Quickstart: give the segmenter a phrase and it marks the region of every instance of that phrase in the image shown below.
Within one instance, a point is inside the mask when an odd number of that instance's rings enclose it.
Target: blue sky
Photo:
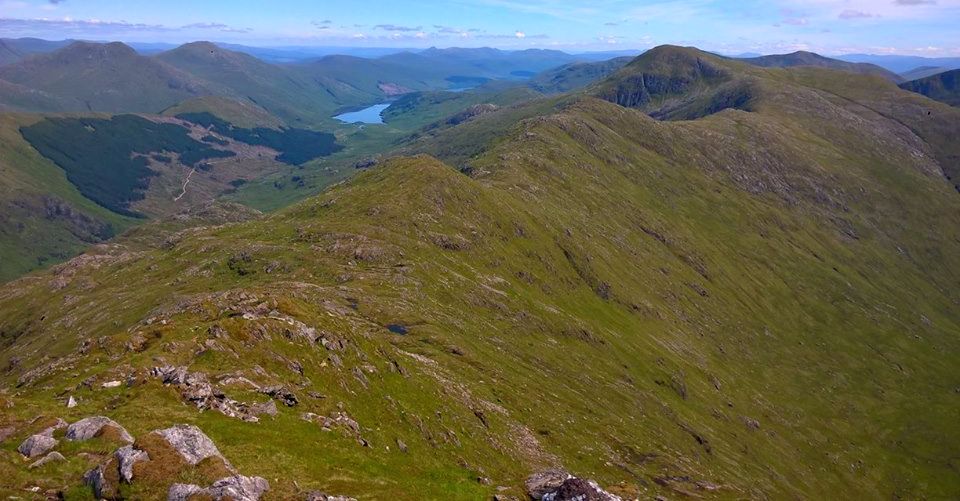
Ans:
[[[144,2],[132,0],[0,0],[0,37],[68,38],[176,43],[205,40],[266,46],[299,45],[394,47],[493,46],[503,48],[555,48],[571,51],[642,49],[666,43],[688,45],[725,53],[780,53],[806,49],[826,54],[856,53],[960,56],[960,0],[450,0],[276,0],[269,2],[250,0],[171,0]]]

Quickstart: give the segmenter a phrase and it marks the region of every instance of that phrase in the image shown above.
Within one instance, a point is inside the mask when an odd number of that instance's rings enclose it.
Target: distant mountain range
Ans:
[[[960,69],[960,57],[930,57],[891,55],[882,55],[851,54],[836,57],[845,61],[859,63],[868,63],[877,65],[899,74],[905,73],[913,70],[919,67],[928,66],[940,67],[948,69]]]
[[[523,80],[548,69],[574,62],[577,57],[559,51],[531,50],[510,52],[493,49],[432,49],[416,52],[402,52],[375,58],[335,55],[303,60],[295,64],[276,64],[208,42],[191,43],[151,55],[143,55],[124,43],[72,42],[65,46],[21,40],[6,42],[8,63],[0,67],[0,79],[7,90],[0,97],[0,108],[29,111],[84,111],[157,113],[186,99],[212,95],[248,100],[291,123],[317,124],[327,120],[336,109],[373,103],[408,92],[435,89],[477,86],[491,79]]]
[[[771,55],[741,59],[753,65],[764,67],[780,67],[811,66],[827,68],[857,73],[879,76],[898,83],[904,81],[902,77],[893,72],[876,65],[867,63],[852,63],[825,57],[814,53],[803,51],[798,51],[790,54],[778,55]]]
[[[335,55],[345,55],[372,59],[405,52],[420,53],[437,49],[373,47],[323,46],[289,46],[261,47],[216,42],[219,47],[237,52],[242,52],[271,63],[293,63]],[[924,66],[941,67],[947,70],[960,68],[960,57],[931,57],[890,55],[848,54],[832,57],[839,60],[855,63],[867,63],[877,65],[899,75]],[[0,66],[14,62],[30,54],[49,52],[66,46],[77,40],[50,41],[33,38],[0,38]],[[599,61],[622,57],[636,57],[645,51],[638,49],[620,50],[566,53],[578,61]],[[128,45],[144,55],[154,55],[177,48],[178,44],[164,43],[129,42]],[[752,52],[722,55],[741,59],[762,57],[766,54]],[[453,51],[498,51],[497,49],[464,49],[454,48]],[[507,53],[516,51],[499,51]]]

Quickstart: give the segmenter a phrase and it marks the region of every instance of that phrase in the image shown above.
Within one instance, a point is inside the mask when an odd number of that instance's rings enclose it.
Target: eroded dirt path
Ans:
[[[182,190],[181,194],[174,198],[174,202],[179,201],[186,193],[187,187],[190,182],[192,175],[197,171],[194,167],[188,175],[185,180],[182,186]]]

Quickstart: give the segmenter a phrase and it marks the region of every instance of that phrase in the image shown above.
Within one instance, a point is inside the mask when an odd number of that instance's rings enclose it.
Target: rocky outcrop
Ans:
[[[114,456],[118,464],[119,475],[121,480],[128,483],[132,482],[134,474],[133,468],[136,463],[149,460],[149,456],[146,451],[140,450],[128,445],[121,448],[114,452]]]
[[[112,486],[106,477],[104,466],[100,465],[90,470],[84,475],[83,480],[86,485],[90,486],[96,499],[103,499],[108,497],[112,497],[112,493],[114,490],[114,486]]]
[[[151,372],[153,376],[161,379],[164,384],[175,386],[180,390],[181,396],[201,410],[214,409],[227,416],[250,422],[257,422],[259,414],[276,415],[276,406],[269,403],[252,405],[229,398],[219,387],[211,383],[207,375],[199,372],[191,372],[185,367],[164,366],[154,368]],[[298,405],[299,401],[295,394],[280,386],[261,387],[246,378],[231,376],[222,380],[220,384],[230,384],[241,381],[250,384],[258,391],[290,407]]]
[[[298,405],[299,401],[295,394],[284,388],[279,386],[272,387],[266,387],[259,390],[263,393],[285,404],[286,406],[291,407]]]
[[[24,456],[28,458],[33,458],[45,454],[54,448],[59,442],[51,436],[40,434],[36,434],[29,437],[21,443],[17,450]]]
[[[319,424],[324,431],[331,431],[338,428],[344,435],[354,437],[360,445],[369,446],[369,442],[361,436],[361,426],[356,420],[349,416],[346,411],[341,410],[334,413],[329,417],[308,412],[301,415],[301,420],[312,422]]]
[[[153,433],[162,436],[183,458],[189,465],[195,465],[206,458],[215,457],[223,459],[225,464],[229,467],[229,463],[225,460],[213,441],[202,432],[198,427],[191,425],[178,425],[167,429],[154,431]]]
[[[539,501],[623,501],[620,497],[603,490],[595,481],[578,478],[560,469],[552,469],[533,474],[526,480],[525,485],[527,492],[531,499]]]
[[[58,452],[54,451],[55,452],[51,452],[42,458],[33,463],[28,468],[33,469],[41,467],[49,463],[54,462],[65,461],[65,457]]]
[[[189,484],[175,484],[169,488],[167,501],[187,501],[191,499],[211,499],[217,501],[223,500],[238,501],[258,501],[263,494],[270,489],[268,481],[260,477],[247,477],[239,475],[235,475],[218,480],[209,487],[205,488]]]
[[[278,414],[278,410],[276,404],[273,400],[269,400],[269,401],[262,403],[255,404],[250,407],[250,413],[253,415],[258,416],[262,415],[275,416]]]
[[[160,378],[164,384],[175,386],[180,390],[181,396],[201,410],[214,409],[227,416],[236,418],[251,422],[257,422],[257,418],[248,412],[248,406],[242,402],[231,399],[222,391],[211,384],[205,374],[197,372],[191,372],[185,367],[164,366],[155,368],[151,371],[154,376]]]
[[[65,437],[69,441],[81,441],[88,440],[101,435],[108,430],[112,430],[120,440],[130,443],[134,442],[134,439],[125,428],[108,417],[100,416],[86,418],[69,425]]]

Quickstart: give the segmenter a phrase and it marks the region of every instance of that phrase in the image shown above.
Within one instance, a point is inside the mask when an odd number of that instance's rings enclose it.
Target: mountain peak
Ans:
[[[872,64],[862,63],[852,63],[823,56],[819,54],[807,51],[797,51],[788,54],[770,55],[742,59],[740,60],[756,66],[765,67],[779,67],[814,66],[883,77],[888,80],[898,83],[904,81],[901,77],[883,68]]]
[[[173,50],[184,50],[207,51],[215,51],[224,50],[212,42],[208,41],[196,41],[192,42],[186,43]]]
[[[94,42],[77,41],[53,53],[54,56],[58,56],[62,58],[85,57],[94,57],[106,59],[111,58],[126,58],[137,57],[139,54],[131,47],[121,42],[98,43]]]

